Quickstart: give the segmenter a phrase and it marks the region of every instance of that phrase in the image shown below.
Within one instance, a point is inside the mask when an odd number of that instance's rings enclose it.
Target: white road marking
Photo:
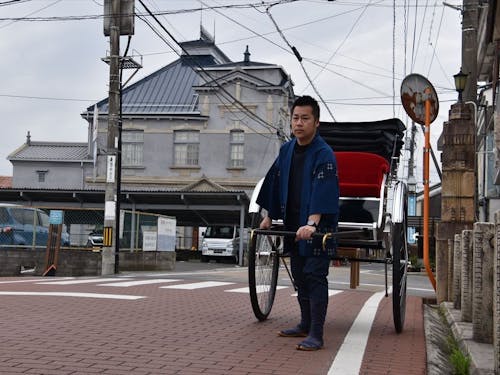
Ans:
[[[148,280],[140,280],[124,281],[111,283],[97,284],[100,286],[125,287],[136,286],[154,284],[166,283],[182,281],[183,280],[175,279],[150,279]]]
[[[360,286],[374,286],[384,288],[386,287],[382,284],[378,284],[364,283],[360,283],[359,287]],[[350,285],[350,282],[331,281],[330,281],[329,280],[329,284],[337,284],[346,285]]]
[[[343,292],[343,290],[335,290],[329,289],[328,291],[328,295],[329,297]],[[296,297],[299,294],[295,293],[290,296]]]
[[[38,281],[42,280],[42,278],[32,279],[24,279],[24,278],[21,280],[14,280],[4,281],[0,281],[0,284],[20,283],[25,283],[29,282],[34,283]],[[73,279],[75,278],[67,277],[65,278],[59,278],[55,280],[66,280]]]
[[[430,292],[435,292],[435,290],[431,288],[417,288],[407,287],[407,290],[423,291]]]
[[[113,294],[86,293],[62,292],[12,292],[0,291],[0,295],[11,296],[44,296],[67,297],[94,298],[103,299],[109,299],[132,300],[136,300],[146,298],[146,296],[121,295]]]
[[[360,370],[361,365],[372,325],[380,302],[385,295],[385,291],[375,293],[368,299],[358,314],[343,342],[328,372],[328,375],[340,374],[345,375],[358,375]]]
[[[235,289],[225,290],[225,292],[245,293],[248,294],[250,293],[249,287],[242,287],[244,288],[239,288]],[[259,293],[265,292],[269,289],[263,286],[257,286],[256,290],[258,294]],[[289,287],[285,286],[277,286],[275,290],[286,289]]]
[[[69,280],[57,281],[39,282],[36,284],[41,284],[60,285],[73,285],[77,284],[96,283],[100,283],[102,282],[124,280],[123,278],[94,278],[92,279],[81,279]]]
[[[214,287],[228,285],[234,284],[235,283],[228,282],[206,281],[204,282],[199,282],[195,283],[166,286],[162,286],[159,288],[170,289],[176,289],[191,290],[203,288]]]

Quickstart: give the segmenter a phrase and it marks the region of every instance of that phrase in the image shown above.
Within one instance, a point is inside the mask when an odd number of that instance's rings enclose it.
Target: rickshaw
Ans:
[[[338,230],[334,233],[317,233],[325,240],[330,237],[335,237],[337,244],[337,256],[331,259],[352,262],[363,262],[380,263],[385,265],[385,283],[386,297],[389,293],[388,280],[388,266],[392,264],[392,298],[394,326],[397,333],[402,332],[405,318],[408,258],[407,241],[407,185],[397,178],[397,173],[404,135],[405,127],[398,118],[379,121],[350,123],[337,122],[333,123],[320,122],[319,133],[331,147],[336,156],[340,193]],[[251,306],[258,321],[265,321],[271,312],[276,293],[280,263],[280,259],[293,284],[293,279],[285,259],[287,255],[283,251],[284,236],[294,236],[296,232],[286,232],[277,222],[268,230],[252,229],[250,238],[248,260],[248,271]],[[249,210],[254,217],[254,221],[258,221],[260,209],[255,202],[261,183],[254,192]],[[343,249],[360,249],[364,256],[343,256]]]

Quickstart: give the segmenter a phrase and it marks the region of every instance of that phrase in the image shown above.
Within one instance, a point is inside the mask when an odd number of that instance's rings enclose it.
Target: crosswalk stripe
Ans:
[[[343,292],[342,290],[335,290],[329,289],[328,291],[328,295],[329,297]],[[295,297],[299,294],[295,293],[293,294],[291,295]]]
[[[87,293],[63,292],[16,292],[0,291],[0,295],[9,296],[44,296],[67,297],[94,298],[105,299],[135,300],[146,298],[146,296],[123,295],[113,294]]]
[[[16,280],[0,281],[0,284],[4,284],[19,283],[27,283],[29,282],[34,283],[41,280],[41,278],[36,278],[38,279],[28,279]],[[71,277],[66,277],[64,278],[59,278],[56,280],[62,280],[75,279]]]
[[[234,284],[235,283],[228,282],[206,281],[205,282],[201,282],[186,284],[163,286],[159,288],[166,289],[176,289],[191,290],[204,288],[221,286]]]
[[[244,293],[249,294],[249,287],[242,287],[244,288],[239,288],[227,290],[225,290],[225,292]],[[257,287],[257,293],[260,293],[265,291],[266,289],[262,287],[261,288]],[[275,290],[286,289],[289,287],[285,286],[277,286]]]
[[[175,279],[150,279],[148,280],[141,280],[123,281],[119,282],[109,283],[97,284],[100,286],[125,287],[138,286],[142,285],[157,284],[175,282],[181,281],[183,280]]]
[[[100,283],[102,282],[124,280],[123,278],[95,278],[91,279],[79,279],[71,280],[55,281],[39,282],[35,284],[66,285],[84,284],[93,283]]]

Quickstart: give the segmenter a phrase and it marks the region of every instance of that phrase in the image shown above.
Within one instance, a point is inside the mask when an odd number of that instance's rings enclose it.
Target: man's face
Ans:
[[[313,111],[311,106],[296,106],[293,111],[292,118],[292,131],[297,140],[299,145],[306,145],[310,143],[314,137],[316,129],[319,125],[319,119],[315,119],[313,115]]]

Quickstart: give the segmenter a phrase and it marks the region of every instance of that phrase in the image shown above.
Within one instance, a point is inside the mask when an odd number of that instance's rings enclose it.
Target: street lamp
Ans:
[[[459,73],[458,73],[453,76],[454,78],[455,84],[455,88],[459,95],[458,96],[458,102],[462,102],[462,93],[465,89],[466,84],[467,82],[468,74],[462,72],[462,68],[461,68]]]

